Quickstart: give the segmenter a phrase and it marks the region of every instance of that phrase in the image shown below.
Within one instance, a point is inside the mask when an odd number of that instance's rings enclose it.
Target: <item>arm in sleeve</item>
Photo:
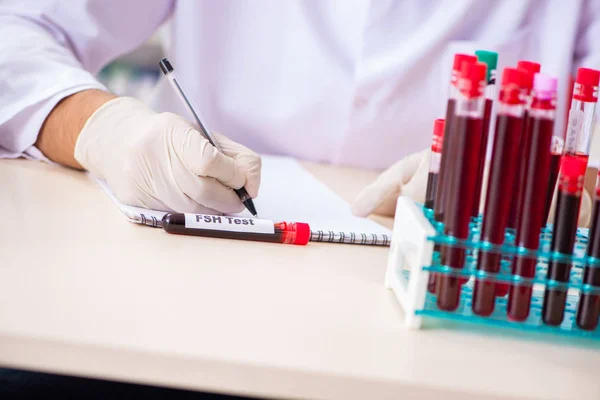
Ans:
[[[90,88],[105,89],[94,76],[106,63],[130,51],[145,41],[171,13],[173,0],[78,0],[66,2],[59,0],[3,0],[0,5],[0,157],[17,157],[33,146],[43,122],[57,103],[66,96]]]
[[[600,0],[586,0],[583,5],[580,18],[578,31],[576,39],[573,63],[573,69],[572,73],[575,77],[578,67],[584,67],[600,69]]]

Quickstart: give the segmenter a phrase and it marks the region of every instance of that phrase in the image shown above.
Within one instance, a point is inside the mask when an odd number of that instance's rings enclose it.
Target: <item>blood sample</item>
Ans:
[[[486,80],[486,64],[478,63],[464,63],[461,72],[458,83],[459,94],[456,100],[454,119],[455,128],[453,132],[456,145],[456,151],[452,160],[452,166],[451,181],[448,187],[447,198],[448,203],[444,220],[444,233],[460,240],[467,240],[469,233],[469,225],[474,199],[473,195],[477,177],[477,164],[481,150],[482,123],[484,108],[484,98],[483,93]],[[459,303],[460,291],[460,277],[450,274],[438,274],[436,281],[437,304],[440,309],[451,311],[456,309]],[[463,268],[465,257],[465,249],[459,246],[443,245],[441,249],[441,263],[458,271]]]
[[[543,225],[544,227],[547,223],[551,206],[560,167],[560,161],[563,153],[564,147],[564,139],[556,135],[553,139],[552,149],[551,162],[549,177],[549,183],[548,190],[546,194],[546,200],[544,210],[544,216]]]
[[[594,260],[594,265],[585,267],[583,273],[583,283],[592,286],[596,289],[600,289],[600,173],[597,179],[595,201],[594,203],[591,224],[589,231],[587,250],[586,255]],[[593,293],[582,292],[579,299],[578,310],[576,318],[576,323],[581,329],[588,330],[594,330],[597,328],[600,314],[600,292],[597,291]]]
[[[478,60],[475,56],[463,54],[455,54],[449,87],[448,94],[449,95],[447,105],[445,121],[445,126],[443,138],[442,153],[440,163],[440,168],[438,176],[438,185],[434,201],[434,217],[436,221],[443,222],[445,207],[447,186],[451,179],[447,178],[451,172],[451,168],[446,167],[450,160],[454,161],[455,157],[453,151],[456,143],[453,137],[453,123],[455,104],[456,99],[458,95],[458,77],[463,63],[473,64]]]
[[[440,167],[441,155],[443,143],[445,120],[443,119],[436,119],[434,122],[433,136],[431,150],[430,164],[427,185],[425,200],[425,208],[433,209]]]
[[[528,127],[529,119],[529,111],[532,100],[531,91],[533,87],[534,75],[540,72],[541,66],[537,63],[529,61],[519,61],[516,68],[523,72],[523,78],[522,95],[525,103],[525,107],[523,129],[523,134],[521,135],[519,145],[520,151],[516,161],[518,165],[517,179],[515,182],[515,186],[508,226],[511,228],[516,229],[520,215],[519,204],[520,206],[523,190],[523,182],[525,178],[525,172],[526,166],[524,161],[524,156],[529,153],[529,148],[531,144],[529,135],[530,131]]]
[[[274,222],[269,220],[237,217],[195,214],[167,213],[162,219],[162,227],[167,233],[209,237],[246,240],[303,245],[307,244],[310,238],[310,229],[308,224],[293,222]]]
[[[598,96],[598,84],[600,80],[600,71],[584,68],[579,68],[577,76],[569,116],[565,153],[562,158],[558,182],[558,195],[554,221],[553,234],[551,248],[553,252],[557,252],[567,256],[572,255],[576,233],[582,192],[587,165],[595,114],[595,109]],[[566,288],[547,286],[545,290],[542,317],[543,322],[550,325],[561,325],[563,318],[567,292]],[[563,262],[555,259],[550,261],[548,267],[547,278],[556,282],[568,282],[571,266],[569,262]]]
[[[452,69],[448,92],[448,96],[441,157],[439,170],[433,205],[434,211],[434,219],[438,222],[444,222],[444,214],[446,202],[446,195],[447,187],[451,180],[452,164],[448,165],[450,161],[455,159],[454,152],[454,148],[456,144],[453,138],[453,122],[456,99],[458,95],[458,77],[463,63],[474,63],[478,60],[475,56],[464,54],[455,54]],[[429,274],[428,292],[435,293],[435,278],[436,274]],[[439,245],[435,244],[435,250],[439,252]]]
[[[482,142],[481,146],[482,150],[480,154],[477,179],[475,194],[475,200],[472,215],[474,217],[478,216],[479,212],[481,193],[486,160],[486,155],[492,110],[493,102],[495,95],[496,70],[498,57],[498,53],[484,50],[477,50],[475,54],[480,62],[484,62],[487,66],[487,85],[485,89],[485,101],[483,123]]]
[[[533,99],[529,114],[528,136],[530,140],[530,145],[522,161],[525,166],[524,173],[524,181],[520,183],[523,188],[520,209],[522,214],[518,221],[516,239],[516,246],[535,252],[539,246],[540,231],[544,224],[545,198],[549,183],[548,177],[550,173],[552,160],[552,149],[556,102],[557,79],[546,75],[536,74],[534,78]],[[509,319],[517,321],[524,321],[529,314],[532,291],[532,283],[514,283],[510,288],[507,306],[507,315]],[[537,261],[535,257],[519,256],[513,261],[512,274],[527,278],[534,278]]]
[[[517,172],[515,160],[519,152],[519,140],[522,130],[524,106],[520,97],[522,72],[514,68],[507,68],[503,70],[502,83],[499,94],[499,99],[489,177],[480,240],[496,247],[503,245],[511,205],[512,193]],[[475,282],[472,305],[472,309],[475,314],[486,316],[491,314],[494,310],[496,278],[482,279],[477,278]],[[493,273],[498,273],[500,266],[501,253],[497,249],[489,251],[480,251],[477,266],[478,270]]]

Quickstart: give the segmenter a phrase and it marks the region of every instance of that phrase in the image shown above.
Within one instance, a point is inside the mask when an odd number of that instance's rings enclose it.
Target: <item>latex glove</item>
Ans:
[[[402,159],[386,170],[372,183],[362,190],[352,206],[352,212],[358,216],[366,216],[373,213],[390,216],[394,216],[397,200],[400,195],[405,195],[417,202],[423,203],[425,198],[429,167],[430,150],[428,149],[417,153],[414,153]]]
[[[88,119],[77,140],[74,157],[86,169],[106,181],[118,199],[124,203],[145,208],[169,211],[197,213],[230,213],[243,211],[244,207],[239,198],[232,189],[245,186],[250,196],[256,198],[260,184],[261,160],[259,156],[245,147],[217,134],[216,139],[222,147],[225,154],[221,153],[214,147],[187,121],[172,113],[157,114],[141,102],[133,98],[121,97],[108,102],[101,107]]]

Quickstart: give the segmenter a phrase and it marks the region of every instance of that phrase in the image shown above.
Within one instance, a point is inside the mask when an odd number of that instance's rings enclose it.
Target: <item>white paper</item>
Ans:
[[[287,157],[267,156],[262,156],[262,179],[258,198],[254,200],[257,211],[260,218],[276,221],[304,222],[308,224],[313,232],[318,230],[350,233],[383,234],[391,235],[391,231],[369,219],[354,216],[351,212],[350,205],[336,194],[293,159]],[[129,206],[119,203],[108,187],[105,182],[99,181],[101,186],[129,219],[134,220],[142,213],[148,218],[161,219],[165,212]],[[236,215],[250,217],[250,213],[246,211]]]

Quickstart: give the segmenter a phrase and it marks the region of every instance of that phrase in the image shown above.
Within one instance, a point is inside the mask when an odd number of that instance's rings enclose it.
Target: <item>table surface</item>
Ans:
[[[0,234],[0,365],[139,383],[269,397],[342,399],[365,398],[438,398],[451,399],[550,398],[600,398],[598,374],[600,351],[588,343],[559,340],[541,342],[500,332],[482,333],[445,327],[410,332],[402,327],[402,313],[391,292],[383,287],[388,248],[314,243],[304,247],[168,235],[161,230],[128,223],[99,187],[80,172],[24,160],[0,160],[0,201],[3,216]],[[375,176],[374,172],[307,164],[307,168],[348,201]]]

